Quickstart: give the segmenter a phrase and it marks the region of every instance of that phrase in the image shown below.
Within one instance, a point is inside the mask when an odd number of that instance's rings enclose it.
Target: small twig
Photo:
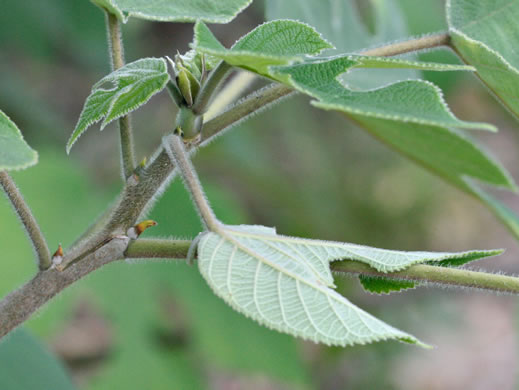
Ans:
[[[10,176],[6,171],[0,171],[0,184],[4,190],[20,220],[22,223],[36,253],[39,270],[45,270],[51,266],[51,259],[50,252],[45,239],[41,230],[29,207],[26,203],[21,193]]]
[[[371,56],[394,56],[410,52],[413,52],[441,46],[450,46],[450,35],[447,33],[440,33],[438,34],[428,35],[421,37],[386,45],[380,47],[367,50],[361,52],[362,55]]]
[[[169,135],[162,138],[162,142],[163,146],[171,159],[179,169],[187,190],[188,190],[203,222],[206,228],[211,231],[219,231],[220,224],[208,202],[197,174],[185,150],[184,142],[179,135]]]
[[[129,115],[125,115],[118,120],[119,126],[122,166],[122,170],[124,179],[128,179],[133,174],[135,167],[134,149],[133,140],[132,128]],[[106,11],[106,20],[112,71],[116,70],[124,66],[125,62],[124,57],[124,50],[120,25],[120,23],[116,16]]]
[[[412,281],[436,284],[444,286],[448,286],[469,288],[485,290],[502,293],[519,294],[519,277],[475,271],[467,269],[454,268],[437,266],[420,264],[411,266],[403,271],[388,273],[383,273],[376,270],[363,263],[356,261],[347,260],[332,263],[332,271],[339,273],[345,273],[381,277],[391,279]]]
[[[502,293],[519,294],[519,277],[475,271],[461,268],[453,268],[420,264],[411,266],[402,271],[387,273],[382,273],[362,262],[349,260],[331,262],[331,268],[334,273],[343,273],[383,277],[389,279],[423,282],[446,286],[461,287],[479,289]],[[181,259],[186,258],[191,241],[165,240],[137,240],[130,245],[126,253],[127,258],[170,258]]]
[[[217,90],[221,83],[229,73],[233,67],[222,60],[210,73],[207,79],[203,84],[201,88],[191,109],[195,114],[199,115],[203,115],[208,108],[212,98]]]

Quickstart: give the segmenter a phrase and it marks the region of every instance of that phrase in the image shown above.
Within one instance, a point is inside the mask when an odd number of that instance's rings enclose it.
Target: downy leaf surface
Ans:
[[[91,92],[86,101],[77,124],[67,144],[67,154],[71,148],[84,131],[93,124],[102,120],[101,130],[112,121],[123,116],[145,104],[152,96],[164,89],[170,77],[167,71],[167,66],[165,60],[161,58],[144,58],[128,64],[106,76],[94,85]]]
[[[131,17],[155,21],[172,22],[193,22],[200,20],[210,23],[228,23],[233,19],[242,11],[249,6],[252,0],[91,0],[96,4],[116,15],[119,19],[125,23]]]
[[[274,229],[261,226],[222,226],[218,232],[208,232],[203,235],[198,246],[198,263],[200,271],[215,293],[236,310],[270,328],[316,342],[342,346],[392,339],[422,345],[416,338],[377,319],[356,306],[335,291],[329,264],[333,260],[348,259],[361,261],[382,272],[389,272],[401,270],[413,264],[434,261],[438,262],[450,259],[476,258],[494,255],[497,251],[477,251],[454,253],[409,252],[385,250],[352,244],[313,240],[277,235]]]

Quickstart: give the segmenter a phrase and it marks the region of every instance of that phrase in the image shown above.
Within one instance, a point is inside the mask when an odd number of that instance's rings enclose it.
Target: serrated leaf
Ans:
[[[0,170],[15,170],[24,169],[37,163],[38,159],[37,152],[32,149],[25,141],[21,132],[13,121],[4,113],[0,109]]]
[[[447,16],[452,42],[456,50],[463,60],[477,69],[477,75],[495,94],[501,101],[515,116],[519,118],[519,54],[516,47],[519,40],[519,29],[517,23],[519,16],[519,2],[504,0],[448,0],[447,5]]]
[[[214,36],[204,23],[198,22],[195,26],[195,36],[193,48],[200,52],[208,54],[224,60],[230,64],[248,69],[263,75],[268,75],[268,66],[286,64],[303,59],[304,55],[314,55],[319,53],[324,49],[333,47],[314,29],[303,23],[291,20],[279,20],[262,24],[237,41],[231,49],[226,49]]]
[[[86,101],[77,124],[67,144],[67,153],[69,153],[72,146],[88,127],[104,118],[101,126],[101,130],[112,121],[125,115],[143,105],[154,95],[164,89],[169,79],[166,62],[161,58],[144,58],[128,64],[106,76],[94,85],[91,93]],[[114,84],[112,88],[106,88],[102,86],[110,83]]]
[[[406,25],[406,20],[397,2],[393,0],[377,1],[370,1],[368,7],[372,10],[373,32],[363,23],[359,10],[354,1],[316,0],[267,0],[265,10],[267,20],[273,20],[283,18],[295,19],[310,24],[335,46],[337,50],[327,50],[325,54],[330,55],[341,53],[353,53],[368,48],[379,46],[385,43],[406,39],[409,35]],[[358,88],[367,89],[379,87],[395,81],[419,78],[419,72],[412,69],[403,69],[390,72],[383,72],[367,70],[346,75],[350,84]],[[415,55],[406,55],[407,59],[415,59]]]
[[[351,244],[313,240],[276,235],[274,229],[258,226],[240,226],[223,226],[218,233],[208,232],[201,238],[198,248],[198,259],[200,271],[215,293],[223,299],[236,310],[273,329],[317,342],[333,345],[363,344],[380,340],[395,339],[411,343],[420,343],[414,337],[390,326],[363,311],[333,290],[333,280],[329,267],[329,262],[340,259],[349,259],[361,261],[382,272],[397,271],[416,263],[477,256],[485,257],[496,253],[492,251],[478,251],[454,253],[408,252],[386,250]]]
[[[486,154],[464,135],[453,128],[480,128],[493,131],[493,126],[486,124],[461,121],[452,114],[445,103],[438,88],[432,84],[421,80],[402,81],[376,90],[362,92],[349,90],[336,80],[339,75],[355,66],[355,60],[347,56],[315,62],[272,68],[271,74],[302,92],[319,100],[311,102],[316,106],[328,110],[337,110],[342,112],[385,143],[471,194],[471,189],[466,185],[465,177],[472,177],[493,185],[516,189],[513,181],[503,168]]]
[[[376,294],[389,294],[392,292],[396,292],[409,289],[412,289],[416,287],[417,283],[412,281],[402,280],[398,280],[372,276],[364,275],[359,275],[359,280],[363,288],[367,291]]]
[[[111,4],[115,4],[119,12],[127,14],[123,20],[125,23],[129,17],[158,21],[177,22],[194,22],[198,20],[204,21],[210,23],[228,23],[233,19],[253,1],[251,0],[154,0],[109,0]]]

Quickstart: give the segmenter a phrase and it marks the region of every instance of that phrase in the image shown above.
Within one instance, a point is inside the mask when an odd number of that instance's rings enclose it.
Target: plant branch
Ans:
[[[187,154],[185,148],[184,143],[180,135],[169,135],[162,138],[162,143],[168,155],[178,168],[180,172],[186,187],[190,194],[204,224],[206,229],[213,231],[218,231],[220,224],[215,215],[206,197],[196,171],[192,165],[190,159]]]
[[[411,266],[402,271],[387,273],[382,273],[362,262],[350,260],[332,261],[331,266],[332,271],[337,274],[347,274],[375,276],[398,280],[404,280],[430,283],[447,286],[479,289],[502,293],[519,294],[519,277],[489,273],[460,268],[454,268],[420,264]],[[141,239],[130,244],[126,253],[127,258],[168,258],[181,259],[186,258],[191,241],[179,240],[163,240]]]
[[[128,179],[133,174],[135,167],[134,149],[133,140],[132,128],[129,115],[125,115],[118,120],[119,126],[122,167],[122,171],[124,179]],[[125,65],[124,54],[124,48],[122,40],[122,35],[119,21],[116,16],[107,11],[106,12],[106,22],[107,26],[109,47],[112,71],[119,69]]]
[[[123,253],[127,246],[126,244],[122,245],[119,239],[113,239],[97,251],[88,255],[81,261],[73,264],[61,272],[54,268],[51,268],[38,273],[35,277],[18,289],[13,291],[0,301],[0,339],[7,334],[30,317],[30,315],[68,286],[79,280],[84,276],[107,264],[124,258]]]
[[[414,52],[442,46],[450,46],[450,35],[447,33],[437,33],[439,34],[434,34],[386,45],[380,47],[367,50],[361,52],[362,55],[371,56],[394,56],[410,52]]]
[[[363,263],[356,261],[346,261],[334,262],[331,266],[333,272],[340,273],[359,274],[371,276],[376,276],[398,280],[404,280],[430,283],[447,286],[470,288],[479,289],[502,293],[519,294],[519,277],[475,271],[467,269],[454,268],[437,266],[420,264],[411,266],[405,270],[386,274],[376,270]]]
[[[209,76],[202,86],[191,109],[197,115],[203,115],[207,110],[212,98],[217,90],[221,83],[232,69],[232,66],[223,61],[222,61],[210,72]]]
[[[22,223],[36,253],[39,270],[45,270],[51,266],[51,255],[45,239],[38,224],[29,207],[26,203],[21,193],[10,176],[6,171],[0,171],[0,184],[4,190],[20,220]]]

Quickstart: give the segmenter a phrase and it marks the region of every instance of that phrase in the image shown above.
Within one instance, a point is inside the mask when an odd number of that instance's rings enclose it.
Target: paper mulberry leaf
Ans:
[[[494,255],[495,251],[478,251],[454,253],[408,252],[386,250],[351,244],[313,240],[277,235],[273,229],[255,226],[224,226],[217,232],[208,232],[201,238],[198,248],[198,262],[201,273],[217,295],[238,311],[271,328],[316,342],[341,346],[366,343],[390,339],[423,345],[414,337],[379,320],[357,307],[333,290],[333,280],[329,267],[331,260],[348,259],[361,261],[382,272],[398,271],[416,263],[468,257],[483,257]]]
[[[24,169],[37,163],[38,159],[37,152],[32,149],[25,141],[20,131],[14,122],[4,113],[0,110],[0,170],[15,170]]]
[[[169,80],[169,76],[165,60],[161,58],[144,58],[128,64],[106,76],[94,85],[91,93],[86,101],[77,124],[67,144],[67,153],[69,153],[72,146],[87,128],[93,124],[103,119],[101,130],[108,124],[114,120],[121,117],[143,105],[154,95],[162,90]]]

